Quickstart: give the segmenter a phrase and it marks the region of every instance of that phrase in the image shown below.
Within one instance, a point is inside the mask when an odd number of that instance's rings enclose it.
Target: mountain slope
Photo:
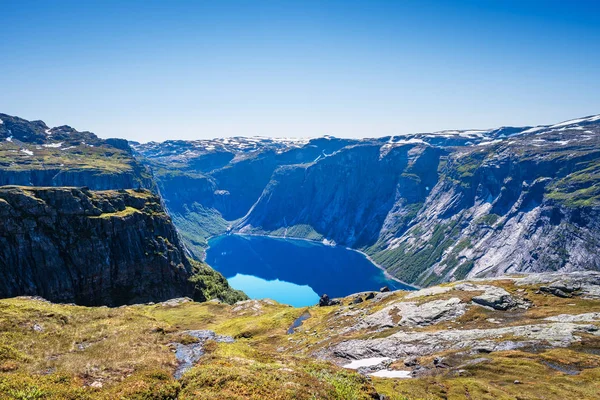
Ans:
[[[24,295],[41,296],[56,302],[71,302],[84,305],[118,305],[162,300],[187,295],[199,301],[217,298],[232,302],[246,297],[231,289],[224,278],[205,264],[190,260],[175,228],[163,207],[161,198],[147,188],[156,191],[156,186],[147,168],[136,159],[128,143],[121,139],[100,139],[90,132],[79,132],[66,126],[49,129],[42,121],[28,121],[0,113],[0,278],[0,298]]]
[[[363,250],[395,276],[408,282],[424,285],[466,277],[491,276],[504,273],[557,270],[600,269],[598,262],[600,187],[600,116],[591,116],[553,125],[534,127],[509,127],[487,130],[449,131],[360,140],[343,140],[327,137],[306,142],[287,142],[265,139],[239,138],[208,141],[137,144],[134,149],[154,171],[168,208],[187,243],[197,257],[202,257],[207,237],[231,231],[297,237],[330,241]],[[168,167],[176,159],[175,168]]]

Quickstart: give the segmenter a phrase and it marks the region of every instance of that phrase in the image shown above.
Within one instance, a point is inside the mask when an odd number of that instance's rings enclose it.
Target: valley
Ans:
[[[344,297],[354,293],[376,290],[386,286],[393,290],[411,288],[399,282],[385,277],[383,272],[365,258],[362,254],[337,246],[329,246],[318,242],[296,239],[287,239],[258,236],[226,235],[209,240],[206,262],[226,277],[233,288],[244,291],[251,299],[262,299],[267,298],[298,307],[318,304],[320,295],[326,294],[332,297]]]
[[[326,137],[309,140],[241,138],[132,144],[140,161],[152,170],[165,204],[187,247],[197,259],[204,259],[208,238],[230,232],[325,241],[363,251],[395,277],[410,284],[424,286],[466,278],[498,276],[509,273],[600,269],[598,250],[600,246],[600,180],[598,160],[600,156],[600,116],[591,116],[551,125],[532,127],[506,127],[484,130],[445,131],[361,140]]]
[[[588,117],[548,126],[472,131],[451,131],[355,141],[330,137],[308,140],[241,138],[139,144],[103,138],[67,127],[49,128],[43,123],[0,114],[0,251],[0,399],[341,399],[530,399],[597,398],[600,364],[599,192],[600,117]]]

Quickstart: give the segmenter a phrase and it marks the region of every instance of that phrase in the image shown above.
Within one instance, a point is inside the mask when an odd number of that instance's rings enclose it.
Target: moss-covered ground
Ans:
[[[203,303],[177,302],[110,308],[52,304],[39,299],[21,298],[0,300],[0,399],[369,399],[379,393],[391,399],[596,399],[600,391],[600,340],[596,335],[582,334],[582,340],[566,348],[532,348],[471,355],[450,351],[440,351],[451,367],[430,370],[427,374],[411,379],[368,378],[318,358],[327,347],[348,339],[385,337],[400,330],[481,329],[503,326],[541,323],[547,316],[600,311],[600,301],[579,298],[561,298],[540,292],[536,286],[516,286],[509,280],[491,282],[532,303],[529,309],[509,313],[474,306],[455,321],[421,328],[398,327],[385,330],[350,329],[365,316],[381,310],[393,302],[410,301],[420,303],[458,296],[465,303],[480,292],[452,291],[431,296],[406,299],[406,292],[395,292],[380,300],[351,304],[353,296],[342,300],[342,306],[295,308],[270,301],[247,301],[230,305],[214,301]],[[172,343],[190,344],[196,342],[185,330],[207,329],[235,338],[235,343],[206,342],[206,355],[178,381],[172,377],[177,365]],[[292,334],[286,334],[292,322],[307,310],[311,316]],[[431,364],[434,355],[420,357],[421,366]],[[405,369],[400,359],[389,368]]]

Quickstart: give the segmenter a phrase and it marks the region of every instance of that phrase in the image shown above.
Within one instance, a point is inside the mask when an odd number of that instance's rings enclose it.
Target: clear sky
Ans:
[[[264,1],[213,1],[0,0],[0,112],[45,121],[51,126],[66,124],[107,137],[121,137],[140,141],[262,135],[267,136],[312,136],[369,137],[450,129],[545,124],[600,112],[600,0],[489,0],[435,1],[422,0]]]

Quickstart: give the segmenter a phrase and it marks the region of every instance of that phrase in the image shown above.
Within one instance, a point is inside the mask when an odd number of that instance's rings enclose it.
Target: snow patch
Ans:
[[[411,373],[411,371],[405,370],[382,370],[369,374],[371,376],[385,378],[394,378],[405,379],[412,378]]]
[[[63,142],[58,142],[60,143],[45,144],[41,145],[44,147],[49,148],[58,148],[62,147]]]
[[[538,127],[531,128],[521,132],[523,134],[531,133],[540,131],[548,128],[548,126],[536,126]]]
[[[23,149],[19,150],[23,153],[28,154],[26,155],[32,156],[34,154],[31,150],[25,149]]]
[[[503,142],[503,140],[501,139],[495,139],[497,140],[485,141],[475,145],[478,146],[486,146],[495,144]]]
[[[577,124],[583,122],[592,122],[600,120],[600,115],[595,115],[597,116],[586,117],[588,118],[582,118],[571,120],[565,121],[551,126],[551,128],[553,128],[571,125]]]
[[[372,358],[363,359],[359,360],[355,360],[349,363],[350,364],[343,365],[344,368],[353,369],[358,369],[362,367],[366,367],[375,366],[382,363],[383,362],[391,360],[389,357],[374,357]]]

